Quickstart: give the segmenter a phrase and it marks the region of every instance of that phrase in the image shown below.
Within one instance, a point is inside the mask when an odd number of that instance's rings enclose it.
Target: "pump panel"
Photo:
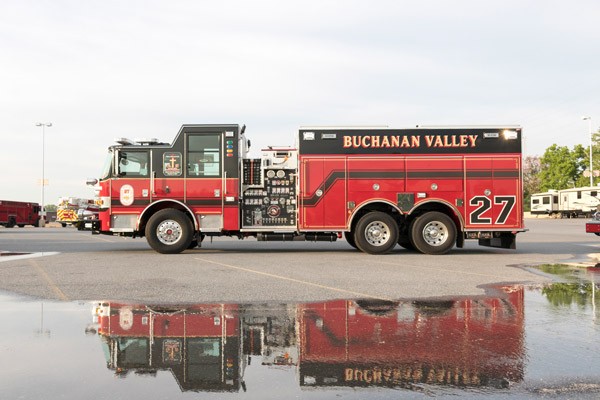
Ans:
[[[297,180],[296,155],[294,151],[269,150],[264,152],[262,159],[246,159],[243,163],[243,183],[242,222],[243,228],[261,229],[266,228],[284,228],[288,230],[295,228],[297,221]]]

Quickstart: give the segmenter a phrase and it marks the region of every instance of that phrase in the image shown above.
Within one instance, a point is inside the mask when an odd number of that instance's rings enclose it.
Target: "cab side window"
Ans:
[[[202,135],[192,135],[188,136],[187,167],[188,177],[221,177],[221,164],[220,155],[221,139],[219,134],[204,134]]]
[[[148,152],[132,151],[120,151],[118,157],[118,175],[126,177],[149,177],[149,166],[148,161],[149,159]]]

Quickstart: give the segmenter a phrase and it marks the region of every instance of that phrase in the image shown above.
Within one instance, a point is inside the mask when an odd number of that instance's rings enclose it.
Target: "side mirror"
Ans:
[[[86,181],[86,185],[90,186],[94,186],[98,183],[98,179],[92,178],[88,178]]]

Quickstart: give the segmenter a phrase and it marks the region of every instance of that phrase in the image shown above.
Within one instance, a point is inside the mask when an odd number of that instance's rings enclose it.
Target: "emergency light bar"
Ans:
[[[119,144],[122,145],[135,145],[135,142],[127,138],[115,138],[114,141]]]
[[[159,143],[159,141],[157,138],[153,138],[147,139],[148,138],[145,138],[141,139],[134,139],[135,143],[139,144],[140,145],[154,145]]]

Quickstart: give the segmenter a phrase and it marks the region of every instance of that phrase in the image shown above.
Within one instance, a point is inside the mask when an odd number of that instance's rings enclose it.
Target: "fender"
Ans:
[[[348,220],[347,230],[349,230],[357,213],[363,208],[369,205],[376,203],[383,203],[397,210],[401,215],[403,212],[397,205],[386,199],[382,198],[377,198],[375,199],[370,199],[360,204],[354,208],[351,215]]]
[[[464,227],[465,223],[462,215],[456,207],[456,206],[449,202],[445,200],[437,198],[430,198],[421,202],[412,207],[406,214],[411,215],[416,211],[426,204],[432,203],[443,204],[449,208],[454,212],[458,219],[462,227]],[[457,227],[457,229],[459,228],[461,227]]]
[[[172,199],[161,199],[150,204],[145,208],[139,216],[136,223],[136,230],[140,231],[139,230],[140,225],[140,221],[143,220],[144,216],[149,209],[160,203],[164,203],[166,202],[171,203],[175,203],[183,207],[192,218],[194,225],[194,229],[196,232],[199,228],[197,220],[194,214],[190,208],[184,203],[180,201]]]

